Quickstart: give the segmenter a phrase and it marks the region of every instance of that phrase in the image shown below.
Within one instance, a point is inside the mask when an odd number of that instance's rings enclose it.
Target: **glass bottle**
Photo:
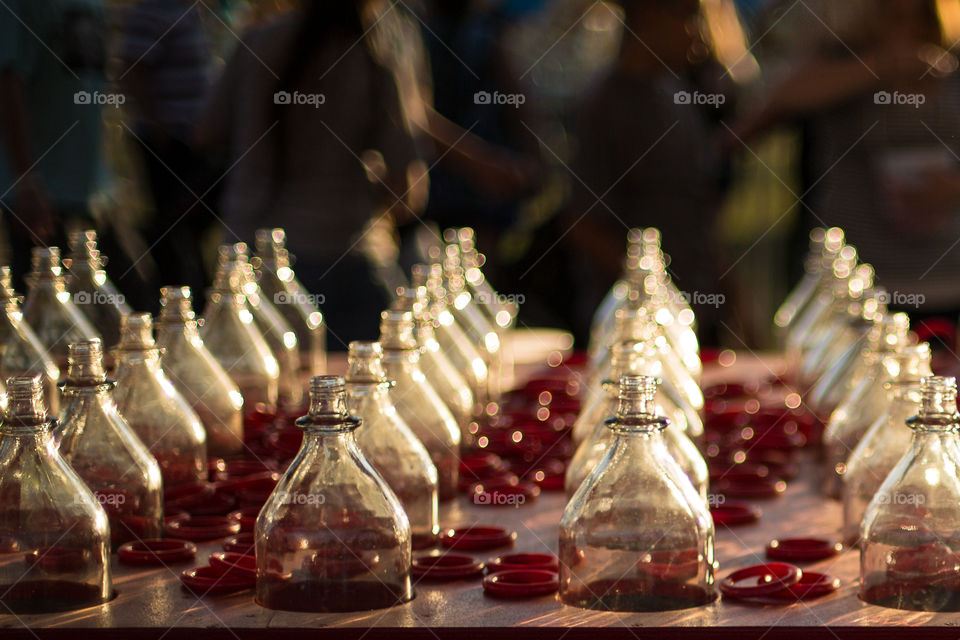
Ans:
[[[442,502],[456,497],[459,471],[459,451],[461,432],[453,415],[427,380],[419,366],[420,353],[413,335],[414,322],[411,313],[389,310],[381,314],[380,341],[383,351],[383,364],[388,378],[396,381],[396,386],[389,392],[400,416],[425,446],[438,471],[439,498]]]
[[[74,303],[101,335],[106,344],[115,345],[119,339],[121,318],[132,310],[123,296],[109,279],[104,270],[107,260],[98,250],[96,230],[86,230],[70,234],[70,256],[63,261],[68,270],[67,279],[67,287]]]
[[[464,376],[469,385],[474,397],[478,403],[485,404],[489,398],[489,371],[484,357],[460,326],[447,306],[447,296],[438,271],[424,265],[414,265],[412,269],[412,287],[426,286],[429,299],[429,315],[434,319],[435,335],[441,350]]]
[[[825,494],[835,499],[841,499],[842,476],[846,473],[846,462],[850,454],[871,425],[880,417],[888,406],[888,396],[883,386],[886,381],[896,376],[901,367],[912,368],[921,376],[920,363],[911,363],[915,355],[911,352],[903,352],[898,356],[898,352],[909,344],[909,319],[906,313],[896,313],[883,319],[875,325],[868,340],[868,346],[862,351],[858,367],[853,373],[844,391],[842,400],[829,416],[823,436],[824,472],[823,490]]]
[[[825,304],[829,304],[830,297],[823,295],[829,288],[834,275],[833,267],[836,261],[846,249],[844,233],[839,227],[831,227],[824,232],[824,238],[822,243],[817,242],[816,233],[811,233],[811,250],[806,267],[815,287],[806,297],[806,301],[798,306],[792,314],[775,315],[775,332],[782,347],[786,348],[788,343],[797,341],[809,330],[810,325],[823,310]],[[781,313],[782,306],[776,313]]]
[[[41,376],[8,378],[7,383],[8,405],[0,429],[0,538],[3,544],[0,554],[0,608],[17,614],[42,613],[79,609],[104,603],[111,598],[110,557],[110,533],[107,515],[83,481],[60,455],[53,441],[52,428],[54,420],[48,417],[44,403]]]
[[[497,327],[489,320],[467,288],[462,269],[454,251],[447,251],[447,258],[442,264],[443,281],[448,295],[449,304],[448,308],[467,335],[471,338],[486,362],[488,372],[487,385],[487,395],[492,399],[499,398],[502,388],[509,388],[511,372],[504,370],[503,353],[500,334]]]
[[[903,348],[898,357],[900,364],[895,376],[884,385],[887,392],[887,407],[881,416],[876,419],[850,454],[843,477],[842,495],[843,505],[843,535],[845,543],[851,546],[859,542],[860,526],[865,511],[883,482],[910,444],[910,430],[904,427],[907,420],[920,410],[920,379],[930,376],[930,350],[927,342]]]
[[[428,315],[426,287],[399,287],[394,309],[412,312],[415,324],[414,333],[420,352],[420,361],[421,369],[430,383],[453,414],[462,430],[466,428],[474,413],[474,402],[473,393],[455,365],[447,358],[436,339],[433,319]]]
[[[156,323],[157,344],[162,351],[162,367],[178,392],[183,396],[200,419],[206,433],[207,451],[209,456],[227,456],[239,454],[243,449],[243,398],[237,386],[206,348],[199,334],[192,307],[192,293],[189,287],[166,286],[161,289],[161,311]]]
[[[199,418],[184,398],[175,388],[161,367],[159,350],[154,343],[152,317],[147,313],[135,313],[124,316],[121,326],[121,338],[117,348],[118,358],[114,396],[120,413],[158,461],[166,490],[179,486],[205,480],[207,475],[206,462],[206,435]]]
[[[615,438],[614,432],[607,428],[606,420],[615,415],[618,404],[618,386],[616,381],[626,374],[641,374],[653,377],[659,381],[663,369],[643,343],[625,342],[614,346],[609,375],[603,384],[604,394],[585,407],[578,419],[591,427],[588,435],[579,445],[567,468],[565,479],[565,487],[568,495],[572,495],[587,476],[601,461]],[[663,440],[669,453],[682,469],[702,498],[706,502],[709,479],[707,464],[696,446],[686,434],[684,428],[685,414],[664,392],[664,387],[657,383],[656,407],[658,414],[666,416],[670,423],[662,432]]]
[[[113,383],[107,380],[102,361],[102,348],[99,339],[70,344],[68,372],[63,386],[64,408],[55,436],[61,455],[84,481],[107,512],[113,548],[132,540],[162,537],[163,513],[162,482],[160,467],[150,452],[119,413],[111,394]]]
[[[571,498],[562,515],[559,534],[560,600],[565,604],[592,609],[626,611],[655,611],[677,609],[706,604],[716,599],[715,580],[714,525],[706,504],[667,450],[662,434],[669,421],[656,414],[656,381],[653,377],[630,374],[620,377],[618,414],[607,422],[616,437],[598,466],[590,473]]]
[[[823,260],[825,254],[828,249],[828,230],[818,227],[811,230],[809,237],[809,249],[804,261],[804,274],[802,278],[790,292],[778,308],[774,316],[774,328],[781,341],[786,333],[790,330],[796,319],[803,314],[815,296],[820,282],[824,275]],[[829,233],[832,241],[836,241],[838,228],[830,228]],[[842,231],[839,236],[842,242]]]
[[[649,343],[662,367],[662,393],[686,414],[683,426],[688,436],[695,440],[703,436],[703,423],[700,413],[703,409],[704,399],[700,387],[679,361],[675,352],[666,340],[661,326],[645,306],[634,306],[630,305],[616,311],[617,325],[613,342],[603,351],[596,354],[599,359],[591,363],[588,378],[588,388],[591,392],[601,396],[603,376],[609,371],[613,345],[623,342],[638,342]],[[585,436],[586,431],[574,432],[575,442]]]
[[[459,248],[461,263],[463,267],[466,283],[474,297],[479,302],[493,323],[502,329],[511,329],[515,324],[519,309],[516,303],[498,294],[486,278],[482,270],[486,260],[484,255],[478,251],[476,244],[476,233],[472,228],[465,227],[457,229],[449,229],[444,231],[444,239],[450,238],[449,242],[455,242]]]
[[[32,271],[27,278],[28,291],[23,307],[23,318],[33,330],[50,357],[61,371],[66,371],[69,344],[100,337],[92,325],[74,304],[67,290],[60,262],[60,253],[58,247],[34,247],[32,251]]]
[[[425,447],[402,419],[390,401],[388,390],[392,384],[386,377],[382,363],[382,347],[376,342],[354,341],[348,345],[347,401],[350,414],[359,417],[363,427],[357,431],[356,441],[362,453],[390,487],[401,503],[409,520],[413,548],[418,549],[433,546],[439,533],[438,516],[438,480],[437,471]]]
[[[259,276],[258,283],[262,293],[275,307],[296,332],[300,351],[301,374],[318,375],[327,370],[326,341],[326,324],[316,302],[317,296],[312,296],[296,277],[292,265],[295,259],[285,248],[286,237],[283,229],[257,229],[256,236],[257,259],[255,265]]]
[[[345,383],[342,376],[318,376],[311,379],[309,413],[296,422],[305,432],[301,449],[260,512],[255,527],[257,571],[257,602],[271,609],[318,612],[367,610],[391,606],[412,600],[410,524],[398,499],[359,449],[353,433],[361,421],[347,413]]]
[[[241,283],[231,284],[230,279],[239,279],[239,274],[224,273],[214,281],[214,287],[208,296],[200,332],[207,349],[236,384],[244,401],[244,410],[248,414],[256,410],[258,404],[265,411],[275,411],[278,399],[278,386],[279,370],[277,361],[255,323],[244,294],[233,292]]]
[[[299,375],[300,369],[299,348],[296,334],[291,326],[270,302],[263,297],[254,277],[253,269],[248,260],[247,247],[245,243],[236,243],[220,246],[220,261],[217,277],[236,287],[233,292],[243,294],[256,326],[277,362],[278,368],[278,401],[282,407],[299,408],[304,400]],[[229,277],[229,273],[236,273],[237,277]]]
[[[960,611],[960,467],[960,419],[956,404],[957,386],[954,378],[930,377],[921,382],[922,402],[918,414],[906,421],[913,433],[910,447],[883,482],[867,509],[862,522],[860,561],[860,598],[872,604],[902,609],[926,611]]]
[[[19,301],[12,288],[10,268],[3,265],[0,269],[0,302],[3,306],[3,312],[0,316],[0,378],[40,375],[43,379],[45,404],[52,415],[59,411],[60,393],[57,385],[61,371],[48,356],[46,350],[30,327],[24,320],[19,305]]]

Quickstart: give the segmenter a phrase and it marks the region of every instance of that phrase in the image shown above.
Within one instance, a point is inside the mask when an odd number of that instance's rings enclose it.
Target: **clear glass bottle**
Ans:
[[[111,598],[110,557],[110,533],[107,514],[79,476],[60,455],[53,441],[52,423],[43,404],[43,388],[40,376],[8,378],[7,383],[8,405],[0,429],[0,538],[3,542],[3,555],[0,564],[0,607],[16,614],[41,613],[79,609],[104,603]]]
[[[490,399],[499,399],[502,389],[510,387],[510,372],[504,370],[503,351],[498,327],[489,320],[467,288],[463,270],[453,252],[448,252],[447,258],[442,264],[443,282],[448,295],[448,308],[458,323],[472,340],[483,357],[488,369],[487,394]]]
[[[19,300],[12,288],[10,268],[3,265],[0,269],[0,302],[3,306],[3,311],[0,315],[0,378],[40,375],[43,379],[45,404],[52,415],[58,413],[60,402],[60,392],[57,386],[60,374],[59,368],[48,356],[46,350],[28,324],[24,321],[19,304]]]
[[[108,260],[98,251],[96,230],[86,230],[73,233],[70,238],[70,256],[62,262],[67,269],[67,288],[74,303],[100,334],[107,345],[115,345],[119,339],[121,318],[132,311],[125,298],[108,278],[104,269]]]
[[[785,335],[791,328],[796,319],[802,315],[816,295],[819,284],[824,275],[823,262],[824,255],[828,249],[828,230],[818,227],[811,230],[809,237],[809,249],[804,262],[804,274],[802,278],[790,292],[778,308],[774,316],[774,327],[778,337],[781,341]],[[830,229],[831,239],[836,239],[838,228]],[[842,243],[842,231],[839,236]]]
[[[60,253],[58,247],[34,247],[32,251],[32,271],[27,278],[28,291],[23,307],[23,318],[33,330],[50,357],[61,371],[66,371],[69,344],[100,337],[92,325],[74,304],[67,290],[60,262]]]
[[[916,376],[922,376],[921,363],[912,362],[916,355],[908,351],[897,353],[909,345],[909,319],[906,313],[897,313],[882,319],[871,331],[867,347],[861,352],[859,366],[852,374],[843,394],[843,399],[830,415],[823,435],[824,479],[822,486],[825,494],[835,499],[841,499],[842,476],[846,473],[846,462],[850,454],[873,423],[881,416],[888,406],[888,396],[883,386],[886,381],[896,376],[901,367],[916,369]]]
[[[645,306],[634,306],[630,305],[616,311],[617,325],[613,342],[603,351],[596,354],[597,360],[591,362],[588,377],[588,388],[593,393],[601,395],[602,380],[610,369],[613,345],[623,342],[638,342],[649,343],[662,367],[662,380],[663,394],[685,413],[684,428],[688,436],[695,440],[703,436],[703,421],[700,415],[704,405],[704,399],[700,387],[679,361],[676,354],[664,337],[661,326]],[[575,431],[574,438],[577,442],[589,432],[589,426],[586,431]]]
[[[263,295],[274,304],[277,310],[293,328],[297,335],[300,352],[301,375],[321,375],[327,368],[327,333],[323,315],[318,308],[316,296],[311,295],[296,277],[292,266],[295,259],[285,248],[286,237],[283,229],[257,229],[256,236],[257,258],[254,265],[258,273],[258,283]]]
[[[489,371],[484,357],[460,326],[447,306],[447,296],[440,277],[440,272],[424,265],[415,265],[412,269],[412,287],[425,286],[429,297],[429,315],[434,319],[435,335],[441,349],[448,358],[464,375],[477,402],[485,405],[489,399]]]
[[[922,402],[918,414],[906,421],[912,432],[912,440],[908,449],[886,478],[868,506],[862,522],[860,560],[860,598],[868,603],[901,609],[925,611],[960,611],[960,441],[960,419],[956,404],[957,388],[955,378],[929,377],[921,382]]]
[[[256,325],[252,314],[246,303],[246,295],[233,292],[241,283],[230,284],[230,278],[239,279],[239,274],[228,274],[215,280],[214,287],[208,296],[200,332],[207,349],[236,384],[244,400],[244,410],[248,414],[256,410],[258,405],[266,412],[275,411],[278,401],[278,386],[279,370],[277,361]]]
[[[107,380],[102,361],[101,342],[97,339],[70,345],[68,372],[63,384],[64,408],[55,436],[61,455],[84,481],[107,513],[110,523],[111,541],[114,549],[126,541],[162,537],[163,517],[162,477],[158,463],[121,415],[111,395],[112,381]]]
[[[439,533],[438,514],[438,479],[437,470],[424,446],[403,420],[391,402],[388,392],[393,383],[387,380],[382,363],[382,348],[378,342],[354,341],[349,344],[347,383],[348,407],[350,414],[360,418],[363,427],[357,431],[356,441],[362,453],[387,483],[400,501],[408,517],[413,549],[419,549],[434,546]]]
[[[653,377],[630,374],[620,377],[618,414],[607,422],[616,437],[600,463],[576,491],[562,514],[559,533],[560,599],[564,604],[593,609],[621,611],[660,611],[704,605],[716,599],[715,578],[714,525],[706,504],[667,450],[663,437],[668,420],[656,414],[656,381]]]
[[[921,404],[920,380],[930,376],[930,350],[927,342],[905,348],[898,354],[899,366],[895,376],[884,384],[887,394],[887,407],[881,416],[875,420],[849,456],[843,476],[842,494],[843,508],[843,535],[845,543],[851,546],[859,542],[860,526],[866,509],[883,482],[910,444],[911,431],[904,426],[907,419],[918,413]]]
[[[833,275],[833,267],[834,263],[846,246],[844,233],[839,227],[831,227],[825,231],[822,244],[817,241],[816,232],[811,233],[811,251],[808,255],[807,273],[811,274],[809,280],[805,279],[808,287],[812,279],[813,289],[809,294],[805,294],[805,302],[798,305],[792,313],[781,313],[786,307],[789,300],[778,310],[774,320],[776,334],[782,347],[786,349],[788,342],[796,341],[809,330],[810,325],[823,310],[823,306],[829,303],[829,296],[823,295],[829,288]]]
[[[486,260],[484,255],[478,251],[476,244],[476,233],[472,228],[465,227],[457,229],[449,229],[444,231],[444,239],[450,238],[449,242],[455,242],[459,248],[461,263],[464,270],[464,275],[467,285],[475,299],[479,302],[492,322],[501,329],[511,329],[515,324],[519,309],[515,301],[509,299],[499,295],[486,278],[482,270]]]
[[[388,378],[396,381],[396,386],[390,390],[391,399],[395,405],[400,416],[425,446],[438,471],[439,498],[442,502],[456,497],[459,472],[459,448],[461,440],[461,432],[453,415],[427,380],[419,366],[420,353],[413,335],[414,322],[411,313],[388,310],[381,314],[380,341],[383,351],[383,364]]]
[[[207,451],[209,456],[229,456],[243,452],[243,398],[237,386],[206,348],[198,330],[194,316],[190,287],[167,286],[161,289],[161,311],[156,323],[157,345],[162,351],[162,367],[176,389],[187,401],[200,419],[206,432]]]
[[[589,434],[580,444],[567,466],[565,486],[568,495],[572,495],[584,480],[603,458],[615,438],[615,433],[607,427],[607,420],[616,414],[618,403],[618,380],[625,374],[641,374],[650,376],[659,381],[662,374],[662,367],[644,343],[624,342],[614,346],[609,375],[603,384],[604,396],[598,396],[596,402],[585,407],[576,423],[582,420],[591,427]],[[658,414],[666,416],[670,423],[662,432],[663,440],[669,453],[682,469],[703,499],[707,500],[709,477],[706,462],[696,446],[686,434],[684,429],[685,415],[664,392],[664,387],[657,383],[656,407]]]
[[[207,476],[206,435],[199,418],[182,395],[177,391],[161,367],[159,350],[154,343],[152,317],[146,313],[134,313],[124,316],[121,326],[121,338],[117,348],[118,358],[114,396],[120,413],[158,461],[166,490],[179,486],[205,480]]]
[[[281,406],[295,409],[300,408],[303,401],[303,392],[300,380],[300,362],[297,336],[292,327],[277,310],[261,293],[248,258],[246,243],[235,243],[220,246],[220,261],[217,277],[230,285],[239,286],[232,292],[243,295],[256,326],[276,360],[278,367],[278,400]],[[227,277],[231,273],[236,273],[237,277]]]
[[[426,287],[399,287],[393,309],[412,312],[415,324],[414,332],[420,351],[420,366],[427,379],[453,414],[461,428],[462,433],[467,427],[475,411],[473,393],[455,365],[448,359],[436,338],[434,320],[428,315]]]
[[[309,414],[296,421],[304,431],[303,445],[258,516],[255,529],[257,567],[257,602],[270,609],[317,612],[369,610],[391,606],[412,600],[410,525],[399,500],[358,448],[353,432],[361,422],[347,413],[345,382],[342,376],[315,376],[311,381]]]

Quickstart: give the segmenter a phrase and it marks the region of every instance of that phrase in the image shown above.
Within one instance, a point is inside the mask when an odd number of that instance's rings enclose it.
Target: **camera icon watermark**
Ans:
[[[478,304],[504,306],[519,306],[525,303],[525,294],[505,294],[497,293],[493,294],[489,292],[480,291],[475,295],[475,299]]]
[[[882,90],[874,93],[874,103],[878,105],[892,105],[899,106],[901,105],[912,106],[916,109],[925,103],[926,99],[925,95],[921,93],[904,93],[897,91],[890,92]]]
[[[274,104],[279,105],[302,105],[311,106],[314,108],[318,108],[326,102],[325,94],[321,93],[304,93],[297,91],[290,92],[286,91],[278,91],[274,93]]]
[[[282,492],[276,494],[281,504],[288,505],[302,505],[317,506],[325,504],[326,500],[325,495],[321,493]]]
[[[479,91],[474,94],[474,103],[477,105],[508,105],[517,108],[526,102],[526,96],[522,93],[502,93],[498,91],[488,92],[490,91]]]
[[[300,292],[295,292],[281,291],[274,294],[272,302],[276,305],[304,305],[319,306],[325,303],[325,294],[311,294]]]
[[[522,494],[504,492],[495,490],[489,491],[477,487],[473,495],[473,500],[474,504],[488,506],[511,506],[518,508],[526,502],[526,496]]]
[[[918,293],[907,293],[896,291],[879,291],[876,297],[878,303],[899,308],[913,307],[915,310],[925,304],[925,295]]]
[[[726,103],[726,96],[722,93],[705,93],[698,91],[679,91],[674,93],[674,104],[681,105],[687,105],[710,106],[714,108],[718,108]]]
[[[73,98],[74,104],[79,105],[107,106],[118,107],[122,106],[126,101],[126,96],[121,93],[116,93],[95,91],[91,92],[82,90],[74,93]]]
[[[72,301],[77,305],[101,305],[122,306],[126,304],[125,295],[118,293],[107,293],[97,290],[92,291],[83,291],[75,292],[72,296]]]

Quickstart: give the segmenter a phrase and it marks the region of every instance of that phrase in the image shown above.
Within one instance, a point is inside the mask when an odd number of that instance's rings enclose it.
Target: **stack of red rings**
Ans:
[[[199,596],[232,593],[255,588],[257,571],[255,556],[232,552],[218,552],[211,554],[208,565],[185,570],[181,572],[180,579],[183,586]]]
[[[794,565],[781,562],[771,562],[736,570],[720,581],[719,586],[724,598],[761,602],[767,604],[791,604],[803,600],[817,598],[837,591],[840,585],[839,579],[826,574],[802,570]]]

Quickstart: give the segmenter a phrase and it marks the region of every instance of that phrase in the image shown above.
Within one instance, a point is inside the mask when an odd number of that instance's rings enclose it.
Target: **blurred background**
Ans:
[[[61,244],[73,229],[96,227],[110,276],[134,309],[156,312],[160,285],[191,285],[199,298],[212,279],[219,242],[252,242],[256,228],[284,226],[298,277],[323,303],[331,350],[344,350],[351,339],[376,339],[378,315],[414,263],[429,260],[447,226],[473,226],[486,260],[484,271],[500,293],[519,303],[519,325],[568,328],[584,345],[593,311],[619,274],[628,228],[661,228],[670,275],[695,308],[702,344],[757,349],[772,347],[772,312],[801,275],[810,229],[838,224],[890,292],[890,307],[909,312],[916,328],[929,321],[951,348],[960,297],[960,90],[954,50],[960,40],[960,0],[474,0],[138,0],[3,0],[0,4],[0,262],[12,265],[16,289],[23,290],[31,246]]]

